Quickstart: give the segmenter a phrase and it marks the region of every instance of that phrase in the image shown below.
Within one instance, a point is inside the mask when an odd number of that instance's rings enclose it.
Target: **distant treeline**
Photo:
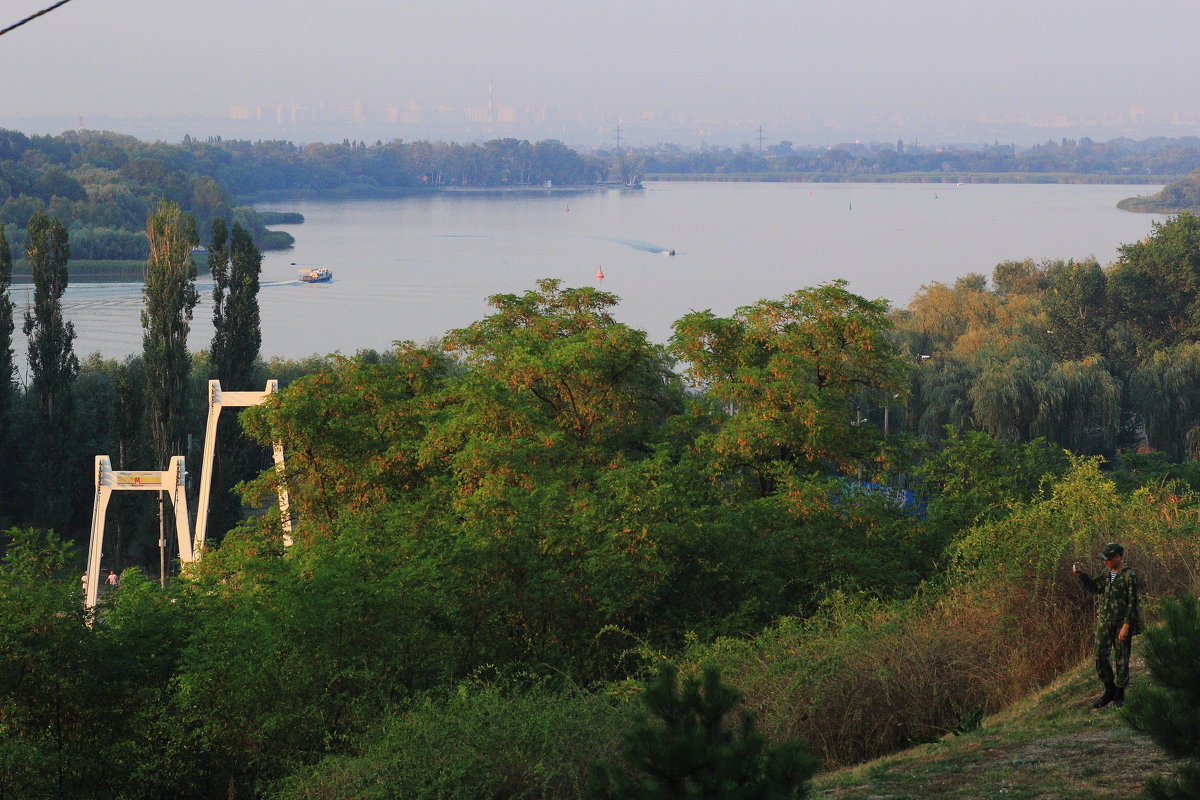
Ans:
[[[200,230],[205,230],[215,217],[237,221],[250,232],[258,248],[279,249],[291,246],[293,239],[288,233],[268,231],[251,207],[236,205],[229,190],[211,177],[211,165],[184,146],[143,142],[123,134],[71,131],[58,136],[27,136],[17,131],[0,130],[0,223],[18,256],[27,244],[25,228],[36,211],[59,219],[69,229],[72,259],[86,260],[145,260],[149,252],[144,228],[150,211],[163,199],[177,204],[195,217]]]
[[[380,196],[440,187],[577,186],[608,178],[609,169],[601,159],[583,157],[559,142],[504,139],[468,145],[422,142],[315,144],[302,147],[283,141],[260,142],[186,139],[180,144],[146,143],[129,136],[104,132],[70,131],[58,136],[30,136],[0,129],[0,222],[19,255],[26,245],[25,226],[38,210],[62,221],[69,229],[73,258],[88,260],[144,260],[148,255],[144,227],[149,211],[163,198],[193,214],[202,232],[216,216],[236,221],[250,231],[259,249],[289,248],[294,240],[285,232],[266,230],[264,218],[244,203],[265,197]],[[270,224],[293,224],[302,219],[273,217]]]
[[[739,148],[707,148],[699,152],[687,152],[675,145],[662,145],[632,150],[635,171],[648,178],[661,174],[689,174],[702,175],[788,173],[822,175],[829,179],[921,173],[1012,173],[1123,176],[1180,176],[1200,167],[1200,137],[1136,139],[1121,138],[1102,143],[1083,138],[1047,142],[1023,149],[1005,143],[979,146],[917,146],[900,140],[895,143],[849,143],[826,147],[798,147],[786,141],[759,150],[746,145]]]
[[[202,143],[186,137],[182,148],[204,162],[207,172],[234,196],[245,199],[279,196],[383,196],[426,188],[498,188],[532,186],[575,186],[593,184],[608,179],[609,169],[605,160],[584,157],[555,139],[535,142],[510,138],[466,144],[427,141],[376,143],[346,140],[341,144],[310,144],[302,146],[283,141],[226,141],[217,137]]]
[[[163,198],[193,214],[202,232],[216,216],[236,221],[249,231],[259,249],[286,249],[294,241],[288,232],[266,230],[266,224],[295,224],[296,219],[273,217],[269,222],[245,203],[271,198],[328,197],[386,197],[428,190],[590,186],[606,182],[634,183],[646,175],[719,176],[733,180],[926,180],[932,175],[958,180],[1004,180],[1017,175],[1021,180],[1163,180],[1200,168],[1200,138],[1094,141],[1066,139],[1019,150],[1010,145],[929,148],[908,144],[845,144],[827,148],[799,148],[786,141],[761,150],[708,148],[692,153],[673,145],[580,153],[555,140],[532,142],[510,138],[465,144],[423,141],[297,145],[291,142],[184,138],[180,144],[147,143],[122,134],[73,130],[57,136],[33,136],[0,129],[0,222],[19,256],[25,245],[25,226],[37,210],[61,220],[69,229],[73,260],[144,260],[147,254],[144,224],[150,210]]]

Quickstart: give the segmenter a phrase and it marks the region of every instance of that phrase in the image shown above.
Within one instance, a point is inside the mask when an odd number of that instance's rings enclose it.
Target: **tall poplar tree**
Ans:
[[[12,347],[12,335],[14,331],[14,307],[9,294],[12,274],[12,259],[10,247],[4,232],[4,225],[0,222],[0,509],[8,509],[7,490],[11,483],[10,474],[11,455],[8,449],[9,433],[11,426],[10,417],[16,394],[14,353]],[[14,521],[5,513],[0,511],[0,524],[8,525]]]
[[[224,348],[224,319],[225,297],[229,290],[230,277],[228,228],[225,219],[218,217],[212,220],[210,230],[210,240],[208,245],[207,260],[214,282],[212,293],[214,334],[211,345],[210,359],[212,375],[221,381],[222,373],[219,354]]]
[[[73,350],[74,326],[63,318],[61,299],[68,285],[68,262],[70,251],[67,231],[60,221],[36,212],[28,223],[29,243],[26,252],[34,285],[34,307],[25,314],[23,331],[29,339],[28,352],[31,379],[30,388],[36,407],[36,432],[30,451],[31,498],[40,522],[48,527],[63,529],[70,520],[70,495],[61,491],[62,473],[70,468],[73,419],[72,389],[79,372],[79,362]]]
[[[13,264],[10,247],[4,232],[4,226],[0,222],[0,444],[7,438],[9,415],[12,407],[16,389],[14,381],[15,375],[14,353],[12,347],[12,336],[15,327],[14,316],[14,306],[11,300],[10,291]]]
[[[261,343],[261,330],[258,296],[262,257],[247,231],[236,221],[228,241],[225,221],[219,218],[212,221],[209,251],[209,265],[214,279],[213,300],[214,335],[211,347],[213,373],[225,389],[236,391],[251,390]],[[219,540],[221,533],[237,522],[240,510],[238,501],[230,491],[232,484],[253,476],[249,447],[238,426],[225,414],[225,421],[219,426],[210,515],[210,530],[214,532],[213,541]]]
[[[164,200],[146,222],[150,251],[144,283],[144,306],[140,319],[145,332],[143,338],[143,357],[146,376],[146,410],[152,446],[158,469],[165,469],[171,456],[183,454],[186,433],[187,385],[191,363],[186,341],[198,295],[195,287],[196,267],[189,254],[198,243],[194,219],[181,211],[178,205]]]
[[[215,372],[223,387],[239,391],[249,391],[261,345],[261,329],[258,296],[262,257],[260,251],[254,246],[250,234],[238,223],[234,222],[228,250],[224,244],[225,222],[217,218],[212,225],[212,244],[209,258],[215,284],[213,291],[214,321],[214,337],[212,341],[212,359]]]

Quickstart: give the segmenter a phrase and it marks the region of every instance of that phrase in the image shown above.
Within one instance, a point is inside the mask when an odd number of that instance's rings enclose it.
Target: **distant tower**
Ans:
[[[79,116],[77,122],[77,128],[79,132],[83,132],[83,116]]]
[[[494,120],[493,113],[493,81],[491,76],[489,76],[488,93],[487,122],[489,129]]]

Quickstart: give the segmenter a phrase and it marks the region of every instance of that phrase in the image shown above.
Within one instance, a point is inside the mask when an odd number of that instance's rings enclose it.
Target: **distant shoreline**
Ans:
[[[141,281],[144,277],[144,271],[146,267],[146,260],[117,260],[69,259],[68,264],[69,279],[73,282],[87,283],[98,282],[122,282]],[[28,262],[24,259],[15,259],[13,264],[12,285],[32,284],[32,275]],[[207,262],[198,262],[199,267]]]
[[[1176,175],[1130,175],[1051,173],[978,173],[956,172],[915,172],[869,175],[847,175],[832,173],[763,173],[648,173],[643,181],[680,182],[729,182],[832,183],[894,183],[979,184],[1126,185],[1167,184],[1180,178]]]
[[[1138,213],[1176,215],[1181,213],[1200,214],[1200,208],[1194,207],[1162,205],[1155,201],[1156,195],[1127,198],[1118,202],[1117,207],[1121,210]]]
[[[609,191],[640,191],[644,188],[639,185],[609,184],[592,184],[552,186],[525,185],[513,186],[439,186],[397,187],[355,186],[329,190],[300,189],[296,190],[272,190],[239,196],[238,201],[253,204],[303,200],[354,200],[395,199],[408,197],[435,196],[441,194],[559,194],[563,195]]]

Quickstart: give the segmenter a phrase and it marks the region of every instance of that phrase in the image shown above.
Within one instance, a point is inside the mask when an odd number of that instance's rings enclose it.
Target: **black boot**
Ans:
[[[1112,681],[1105,684],[1105,689],[1103,695],[1092,703],[1092,707],[1095,709],[1103,708],[1113,701],[1117,694],[1118,689]]]
[[[1125,687],[1116,687],[1113,703],[1114,707],[1119,708],[1123,706],[1125,701]]]

